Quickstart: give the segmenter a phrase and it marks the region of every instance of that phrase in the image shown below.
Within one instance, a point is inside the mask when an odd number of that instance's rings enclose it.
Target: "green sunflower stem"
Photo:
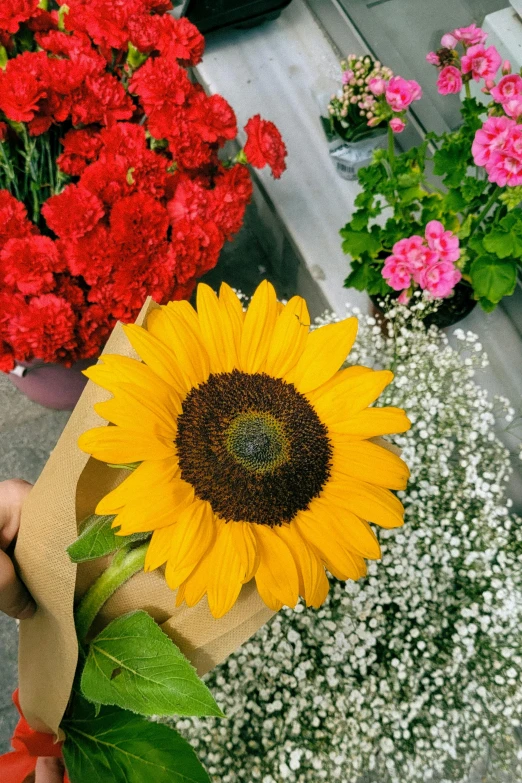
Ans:
[[[78,638],[80,643],[84,643],[93,622],[101,609],[114,592],[135,574],[143,569],[149,542],[134,548],[127,547],[117,552],[109,566],[91,587],[82,599],[75,612],[75,621]]]

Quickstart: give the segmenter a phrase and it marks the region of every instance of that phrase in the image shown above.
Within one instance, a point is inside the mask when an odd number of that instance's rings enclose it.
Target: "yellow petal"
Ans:
[[[163,565],[167,560],[169,556],[172,540],[172,525],[164,528],[154,531],[146,553],[144,568],[146,572],[154,570]]]
[[[197,290],[197,304],[198,314],[204,341],[210,358],[210,366],[211,372],[230,372],[233,368],[238,366],[238,341],[235,334],[233,321],[230,319],[228,311],[220,305],[218,298],[214,292],[208,285],[200,283]]]
[[[257,588],[264,601],[264,592],[274,597],[276,601],[288,606],[293,607],[297,603],[299,590],[299,581],[296,566],[291,553],[287,546],[277,534],[267,526],[256,524],[254,528],[260,560],[255,576]]]
[[[143,328],[134,324],[130,324],[122,326],[131,345],[148,367],[167,383],[174,387],[179,394],[185,393],[186,385],[175,356],[164,344],[151,333]],[[149,319],[156,313],[161,313],[161,309],[150,312]]]
[[[124,464],[146,460],[159,460],[171,457],[175,454],[174,444],[151,434],[112,426],[106,426],[92,429],[80,436],[78,443],[81,450],[91,455],[100,461],[115,464]]]
[[[314,549],[310,547],[300,535],[295,526],[291,522],[290,525],[283,525],[275,530],[287,545],[295,561],[299,578],[299,594],[304,598],[307,605],[317,608],[323,603],[329,590],[329,584],[325,572],[324,566]]]
[[[234,321],[238,323],[241,327],[244,321],[245,313],[240,300],[231,287],[227,283],[222,282],[220,287],[219,294],[220,303],[231,313],[233,313]]]
[[[337,502],[337,497],[332,493],[328,493],[328,484],[320,497],[314,499],[310,505],[309,511],[321,520],[323,529],[329,529],[329,536],[332,542],[336,543],[353,554],[354,552],[362,557],[370,559],[379,559],[381,555],[379,542],[367,522],[363,520]]]
[[[300,358],[305,348],[309,332],[310,318],[305,300],[298,296],[294,296],[287,304],[277,318],[268,353],[265,369],[267,373],[275,377],[282,377],[292,369]]]
[[[94,408],[101,417],[123,428],[132,429],[136,428],[137,424],[147,433],[174,441],[176,436],[177,427],[176,422],[177,414],[182,410],[179,401],[172,400],[172,404],[163,404],[159,397],[151,393],[144,399],[138,388],[127,383],[114,390],[114,397],[110,400],[94,404]],[[172,406],[178,405],[177,409]]]
[[[180,607],[184,600],[189,607],[195,606],[203,598],[207,591],[208,581],[210,573],[210,559],[212,552],[211,548],[195,568],[187,579],[180,586],[176,598],[176,606]]]
[[[230,537],[240,560],[242,567],[242,581],[245,583],[252,579],[259,565],[259,558],[256,540],[251,523],[230,521],[226,524],[228,534]]]
[[[180,515],[178,520],[173,527],[172,545],[166,568],[166,579],[169,586],[173,590],[179,587],[187,578],[201,559],[212,545],[215,537],[215,528],[214,515],[209,503],[201,501],[196,501],[184,511]]]
[[[174,479],[168,487],[169,493],[164,496],[142,496],[127,503],[123,509],[119,511],[112,526],[120,525],[119,534],[126,535],[154,530],[169,526],[177,522],[182,512],[194,503],[194,491],[192,486],[180,479]],[[158,487],[158,492],[161,492],[161,487]]]
[[[151,312],[147,323],[150,332],[175,359],[177,369],[183,379],[184,387],[189,389],[207,380],[210,370],[210,364],[208,354],[203,342],[199,320],[194,325],[194,319],[198,317],[188,303],[175,302],[170,304],[175,305],[187,304],[186,308],[172,307],[168,306]]]
[[[336,422],[329,426],[330,432],[350,436],[355,440],[366,439],[389,434],[406,432],[410,427],[411,423],[402,409],[391,407],[374,407],[359,412],[352,417],[345,419],[341,422]]]
[[[277,315],[277,303],[275,290],[271,284],[265,280],[257,288],[252,298],[246,314],[241,338],[240,355],[241,366],[244,371],[250,373],[255,373],[263,370],[268,353]]]
[[[345,548],[332,536],[330,526],[324,524],[321,517],[311,511],[300,511],[291,523],[296,528],[305,541],[312,545],[330,572],[337,578],[344,580],[349,579],[358,579],[360,575],[360,570],[356,562],[355,553],[349,551]]]
[[[348,419],[365,409],[377,399],[385,388],[393,379],[393,373],[387,370],[377,371],[355,375],[342,370],[335,376],[336,383],[322,395],[318,389],[313,401],[313,405],[324,423],[328,426]]]
[[[105,354],[100,357],[99,363],[85,370],[83,374],[98,385],[112,392],[123,384],[130,383],[144,390],[154,389],[166,396],[174,393],[172,385],[168,384],[148,367],[138,360],[118,355],[111,355]]]
[[[180,475],[179,466],[176,457],[172,456],[168,459],[143,462],[125,478],[125,480],[103,498],[96,507],[96,513],[101,515],[117,513],[128,503],[136,502],[138,498],[164,497],[168,495],[171,482]]]
[[[285,378],[289,382],[293,383],[301,393],[310,392],[328,381],[340,368],[345,361],[353,345],[357,333],[358,323],[357,318],[353,317],[339,322],[325,325],[316,329],[309,334],[305,349],[298,363]]]
[[[221,524],[210,558],[209,563],[210,573],[208,583],[207,597],[210,610],[212,614],[216,619],[224,616],[234,605],[240,593],[244,580],[244,570],[234,543],[234,539],[230,532],[230,526],[237,523]]]
[[[333,479],[341,481],[343,476],[347,476],[358,479],[390,489],[399,490],[405,490],[409,476],[409,471],[407,465],[401,458],[384,448],[368,441],[345,441],[340,436],[332,438],[333,452]]]
[[[403,525],[404,508],[399,499],[389,490],[358,480],[345,477],[342,481],[329,481],[323,493],[326,500],[331,497],[339,505],[363,519],[374,523],[385,528],[395,528]]]

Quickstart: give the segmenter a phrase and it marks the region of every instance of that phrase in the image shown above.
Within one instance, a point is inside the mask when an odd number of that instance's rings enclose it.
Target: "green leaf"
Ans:
[[[145,540],[151,535],[147,533],[138,533],[128,536],[119,536],[111,526],[115,515],[98,515],[94,514],[87,518],[83,523],[80,536],[66,549],[72,562],[78,563],[99,558],[112,553],[124,547],[133,542]]]
[[[480,298],[479,302],[483,310],[487,313],[491,312],[497,307],[497,303],[492,302],[483,296],[482,298]]]
[[[500,194],[499,199],[503,204],[505,204],[508,210],[511,210],[517,207],[522,201],[522,186],[516,186],[514,187],[508,187]]]
[[[154,783],[210,783],[210,779],[189,743],[174,730],[162,724],[152,722],[115,707],[102,708],[97,717],[92,706],[76,695],[73,702],[73,714],[60,724],[66,736],[63,748],[63,755],[71,783],[143,783],[147,781]]]
[[[146,611],[137,611],[120,617],[113,621],[91,642],[81,681],[82,692],[88,700],[106,705],[115,705],[146,716],[158,715],[223,716],[208,689],[198,677],[193,667],[172,641],[159,627]]]
[[[345,254],[349,254],[354,258],[358,258],[362,253],[367,252],[370,254],[375,253],[380,249],[381,244],[379,239],[375,233],[371,233],[366,230],[362,231],[355,231],[348,227],[340,230],[340,233],[343,239],[342,248]]]
[[[515,212],[511,212],[503,218],[497,226],[493,227],[491,231],[484,237],[483,243],[486,250],[497,255],[500,259],[511,257],[518,257],[522,256],[522,216]]]
[[[473,217],[469,214],[465,219],[461,225],[457,235],[460,239],[464,239],[468,237],[471,231],[473,221]]]
[[[481,256],[472,263],[470,273],[475,296],[480,299],[484,298],[495,304],[505,297],[514,293],[517,277],[517,265],[515,261],[503,261],[493,256]]]

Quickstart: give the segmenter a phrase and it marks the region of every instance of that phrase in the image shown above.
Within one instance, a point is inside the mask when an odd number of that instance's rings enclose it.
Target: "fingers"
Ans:
[[[21,619],[26,619],[32,616],[36,610],[36,606],[28,591],[17,576],[12,562],[8,555],[0,550],[0,611],[14,618]]]
[[[19,527],[22,507],[24,501],[31,488],[30,484],[22,480],[16,479],[0,482],[0,548],[4,550],[10,545],[16,536]]]
[[[13,541],[17,534],[20,522],[22,504],[31,487],[28,483],[20,480],[0,481],[0,611],[19,619],[25,619],[32,616],[36,608],[35,604],[22,582],[18,579],[11,559],[4,551]]]
[[[51,757],[40,757],[37,761],[35,773],[35,783],[63,783],[64,769],[63,763],[60,759]]]

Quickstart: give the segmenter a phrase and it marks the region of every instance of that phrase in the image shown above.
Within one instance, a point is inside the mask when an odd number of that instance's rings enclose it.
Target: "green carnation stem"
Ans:
[[[79,641],[83,643],[95,618],[103,606],[116,590],[144,567],[145,558],[149,542],[135,548],[125,548],[115,554],[109,566],[91,587],[82,599],[75,613],[76,628]]]

